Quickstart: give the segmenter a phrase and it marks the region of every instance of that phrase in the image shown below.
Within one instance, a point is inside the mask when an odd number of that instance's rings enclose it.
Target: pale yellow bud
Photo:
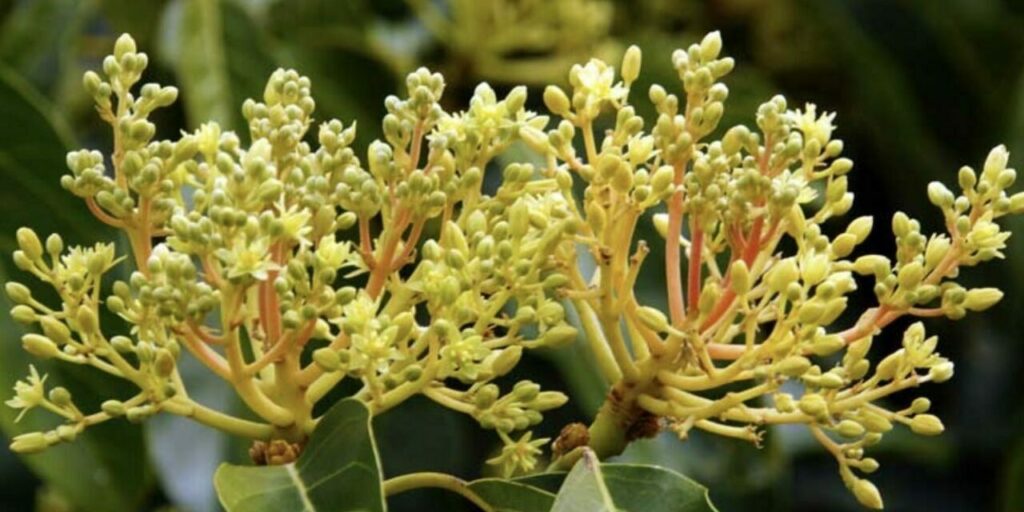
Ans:
[[[856,237],[856,244],[862,243],[869,235],[873,226],[873,216],[862,216],[853,220],[846,229],[846,232]]]
[[[929,414],[919,414],[914,416],[910,424],[911,430],[916,434],[928,436],[936,436],[941,434],[944,430],[944,426],[941,421],[937,416]]]
[[[853,484],[851,489],[854,495],[860,504],[868,508],[875,509],[882,509],[884,505],[880,494],[876,486],[871,482],[865,479],[857,479]]]
[[[749,270],[745,262],[738,258],[731,266],[729,270],[729,276],[732,288],[738,295],[742,295],[748,292],[751,288],[752,284]]]
[[[963,307],[971,311],[982,311],[991,307],[1000,301],[1003,296],[1003,292],[996,288],[987,287],[985,288],[976,288],[967,291],[966,298],[963,303]]]
[[[545,88],[543,95],[544,102],[548,109],[553,113],[563,116],[569,113],[570,105],[569,99],[562,89],[554,85],[550,85]]]
[[[799,270],[795,258],[791,257],[782,260],[775,264],[769,271],[766,277],[767,283],[771,290],[777,292],[781,292],[785,290],[789,284],[795,282],[799,277]]]
[[[630,84],[636,80],[639,75],[641,66],[642,56],[641,50],[636,45],[631,45],[624,54],[622,63],[621,72],[622,79],[626,84]]]
[[[947,381],[953,377],[954,373],[954,363],[950,361],[944,361],[933,366],[929,370],[929,375],[934,383],[941,383]]]

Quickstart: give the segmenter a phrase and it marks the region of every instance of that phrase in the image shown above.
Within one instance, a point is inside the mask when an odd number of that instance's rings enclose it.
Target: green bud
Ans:
[[[1000,301],[1003,296],[1003,292],[996,288],[989,287],[985,288],[976,288],[967,291],[967,294],[962,306],[971,311],[983,311],[991,307]]]
[[[66,388],[57,386],[49,391],[48,396],[50,401],[59,407],[66,407],[71,404],[72,397],[70,392]]]
[[[325,371],[332,372],[339,370],[341,364],[340,357],[337,351],[328,347],[324,347],[314,351],[312,356],[315,363]]]
[[[487,384],[478,389],[474,395],[474,400],[475,404],[478,409],[488,409],[497,399],[500,392],[497,386],[493,384]]]
[[[790,356],[776,364],[776,370],[780,373],[789,377],[798,377],[804,374],[811,366],[811,362],[806,357],[800,356]]]
[[[21,454],[29,454],[41,452],[50,446],[51,444],[43,432],[31,432],[23,434],[14,437],[10,446],[11,451]]]
[[[48,253],[54,256],[59,255],[63,250],[63,241],[60,235],[56,233],[54,233],[47,237],[46,244],[46,249]]]
[[[112,417],[116,417],[123,416],[126,412],[126,408],[123,402],[116,400],[106,400],[101,405],[101,409],[107,414]]]
[[[830,355],[838,351],[846,345],[842,338],[838,335],[832,334],[834,335],[826,335],[815,338],[811,346],[811,351],[818,356],[825,356]]]
[[[37,334],[32,333],[26,334],[22,337],[22,344],[25,351],[33,355],[42,359],[47,359],[55,357],[59,355],[60,351],[58,347],[54,341],[47,337]]]
[[[22,227],[16,231],[16,239],[21,250],[32,260],[38,260],[43,255],[43,248],[39,238],[34,231],[26,227]]]
[[[910,408],[913,413],[918,414],[926,412],[930,409],[931,403],[929,399],[924,397],[920,397],[915,399],[912,403]]]
[[[176,361],[169,351],[165,349],[158,349],[154,362],[154,369],[157,375],[163,378],[169,377],[173,372],[176,365]]]
[[[890,431],[893,427],[891,422],[885,417],[872,411],[863,411],[861,414],[860,422],[868,431],[878,433],[884,433]]]
[[[641,51],[636,45],[631,45],[624,54],[621,67],[621,75],[623,80],[626,84],[630,84],[638,78],[640,72],[642,57]]]
[[[851,490],[860,504],[868,508],[875,509],[883,509],[883,502],[881,496],[876,486],[871,482],[865,479],[856,479],[852,486]]]
[[[790,283],[796,282],[800,275],[795,257],[790,257],[781,260],[774,265],[769,271],[766,277],[766,281],[771,290],[777,292],[784,292]]]
[[[745,262],[741,259],[737,259],[730,267],[729,272],[730,283],[733,290],[737,295],[744,295],[751,289],[752,285],[749,270]]]
[[[807,393],[802,396],[798,402],[798,408],[807,415],[814,417],[819,417],[827,414],[828,407],[827,402],[822,395],[813,393]]]
[[[653,330],[660,333],[668,330],[669,326],[668,318],[664,313],[657,309],[649,306],[642,306],[637,309],[637,317],[644,325]]]
[[[80,306],[76,315],[77,326],[81,333],[86,334],[91,334],[97,332],[99,327],[98,319],[95,311],[90,307],[84,306]]]
[[[844,258],[852,253],[857,243],[856,236],[848,232],[839,235],[834,239],[831,245],[832,252],[836,258]]]
[[[796,410],[796,405],[791,394],[785,393],[776,393],[773,397],[773,401],[776,409],[784,413],[788,413]]]
[[[31,292],[25,285],[15,282],[9,282],[5,284],[5,291],[10,300],[16,304],[25,304],[31,300]]]
[[[944,430],[944,426],[941,421],[937,416],[929,414],[918,414],[913,417],[910,426],[911,430],[917,434],[927,436],[936,436],[941,434]]]
[[[931,367],[929,370],[929,375],[934,383],[941,383],[950,380],[954,374],[954,364],[950,361],[945,361]]]
[[[30,324],[36,322],[39,318],[35,311],[31,307],[24,305],[18,305],[11,309],[10,314],[13,319],[18,322],[24,324]]]
[[[927,191],[929,201],[934,205],[943,209],[947,209],[952,207],[955,199],[954,195],[942,182],[934,181],[928,184]]]
[[[501,350],[491,363],[490,367],[494,377],[499,377],[505,375],[517,365],[522,355],[523,350],[521,346],[515,345]]]
[[[915,261],[910,263],[903,265],[898,272],[898,282],[901,287],[909,290],[915,288],[923,279],[925,275],[924,266],[919,262]]]
[[[836,430],[841,436],[848,438],[856,438],[862,436],[865,432],[864,426],[853,420],[848,419],[842,421],[837,425]]]
[[[900,349],[885,357],[877,366],[875,375],[882,380],[889,380],[893,378],[905,359],[905,353],[904,349]]]
[[[820,376],[817,383],[820,387],[827,389],[836,389],[841,388],[844,384],[844,379],[839,374],[832,372],[828,372]]]
[[[700,56],[702,60],[706,62],[718,58],[722,48],[722,39],[719,31],[714,31],[707,34],[700,43]]]
[[[564,117],[569,113],[570,106],[570,102],[564,91],[560,88],[554,85],[550,85],[545,88],[543,95],[543,100],[549,111]]]
[[[576,340],[577,336],[577,329],[571,326],[562,324],[549,329],[544,333],[540,340],[542,345],[552,348],[558,348],[570,344]]]

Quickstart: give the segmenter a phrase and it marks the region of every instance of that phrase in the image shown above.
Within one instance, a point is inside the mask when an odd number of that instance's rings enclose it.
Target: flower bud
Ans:
[[[626,84],[630,84],[636,80],[639,75],[641,66],[642,56],[640,48],[635,45],[631,45],[624,54],[621,69],[621,75],[623,80]]]
[[[851,488],[854,495],[860,504],[868,508],[875,509],[883,509],[883,502],[881,496],[876,486],[871,482],[865,479],[857,479],[853,484]]]
[[[25,285],[15,282],[9,282],[5,284],[5,291],[10,300],[16,304],[23,304],[29,302],[31,299],[31,292]]]
[[[915,261],[910,263],[903,265],[898,272],[898,282],[901,287],[909,290],[915,288],[923,279],[925,274],[923,266],[920,262]]]
[[[932,381],[936,383],[941,383],[947,381],[953,377],[954,373],[954,363],[950,361],[945,361],[932,366],[929,370],[929,375]]]
[[[14,437],[10,446],[11,451],[21,454],[29,454],[41,452],[50,446],[51,444],[44,433],[40,432],[31,432],[23,434]]]
[[[495,377],[503,376],[513,369],[518,363],[522,355],[523,350],[521,346],[516,345],[504,348],[491,363],[491,371]]]
[[[82,334],[91,334],[97,332],[99,327],[98,320],[96,313],[91,307],[84,306],[80,306],[76,315],[77,327]]]
[[[809,393],[802,396],[798,403],[798,407],[801,411],[810,416],[817,417],[827,414],[827,410],[828,408],[826,400],[819,394]]]
[[[564,117],[569,112],[570,102],[564,91],[556,85],[550,85],[545,88],[543,95],[543,100],[549,111]]]
[[[769,271],[766,277],[766,281],[771,289],[776,292],[783,292],[789,284],[795,282],[799,277],[799,270],[795,258],[790,257],[779,261]]]
[[[852,253],[857,243],[856,236],[850,233],[842,233],[833,240],[831,246],[832,252],[836,258],[844,258]]]
[[[43,255],[43,248],[39,238],[34,231],[26,227],[22,227],[16,231],[16,238],[20,249],[24,252],[26,256],[32,260],[38,260]]]
[[[942,182],[934,181],[927,186],[927,194],[930,202],[934,205],[943,209],[947,209],[952,207],[955,199],[954,195]]]
[[[791,394],[785,393],[776,393],[773,397],[773,401],[776,409],[784,413],[792,412],[796,409],[796,405]]]
[[[18,305],[11,309],[10,314],[13,319],[18,322],[24,324],[30,324],[36,322],[39,318],[35,311],[31,307],[24,305]]]
[[[832,334],[818,337],[814,340],[811,346],[811,351],[818,356],[825,356],[833,354],[845,346],[845,343],[839,335]]]
[[[577,329],[571,326],[562,324],[549,329],[543,334],[540,340],[541,344],[547,347],[556,348],[567,345],[575,341],[577,337]]]
[[[25,351],[33,355],[42,359],[47,359],[55,357],[59,355],[60,351],[54,341],[47,337],[37,334],[31,333],[25,334],[22,338],[22,344]]]
[[[641,306],[636,311],[638,319],[647,327],[659,333],[667,331],[669,327],[669,323],[666,315],[658,309],[648,306]]]
[[[856,438],[862,436],[865,432],[864,426],[853,420],[848,419],[842,421],[837,425],[836,430],[841,436],[848,438]]]
[[[858,258],[854,263],[853,269],[857,274],[864,275],[884,275],[890,271],[891,263],[889,259],[880,255],[866,255]]]
[[[804,374],[811,366],[811,362],[806,357],[800,356],[790,356],[776,364],[776,370],[780,373],[789,377],[798,377]]]
[[[918,414],[926,412],[931,408],[931,402],[928,398],[920,397],[915,399],[912,403],[910,408],[913,413]]]
[[[863,411],[860,418],[860,422],[869,432],[882,433],[890,431],[893,427],[891,422],[883,416],[877,413],[870,411]]]
[[[719,31],[714,31],[707,34],[700,43],[700,56],[702,60],[706,62],[716,59],[720,54],[722,47],[722,39]]]
[[[911,430],[917,434],[927,436],[936,436],[941,434],[944,430],[944,426],[941,421],[937,416],[929,414],[916,414],[913,418],[910,424]]]
[[[737,295],[742,295],[748,293],[752,286],[750,274],[746,263],[742,259],[738,259],[730,266],[729,273],[730,284],[733,290]]]
[[[339,371],[341,363],[340,357],[337,351],[328,347],[324,347],[314,351],[312,356],[315,363],[325,371],[330,372]]]
[[[474,395],[474,400],[475,404],[478,409],[487,409],[496,401],[499,395],[499,390],[497,386],[493,384],[487,384],[478,389]]]
[[[966,297],[962,305],[965,308],[971,311],[983,311],[991,307],[1000,301],[1003,296],[1003,292],[996,288],[988,287],[986,288],[977,288],[967,291]]]
[[[124,415],[126,412],[126,408],[123,402],[116,400],[106,400],[101,405],[102,411],[112,417],[118,417]]]

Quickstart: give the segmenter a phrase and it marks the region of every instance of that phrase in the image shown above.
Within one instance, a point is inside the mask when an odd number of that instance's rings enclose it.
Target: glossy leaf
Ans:
[[[380,465],[370,423],[370,413],[363,403],[354,399],[346,399],[338,402],[324,415],[298,460],[293,464],[260,467],[223,464],[216,473],[214,481],[221,503],[228,512],[238,511],[253,512],[288,510],[311,512],[326,511],[339,512],[350,511],[383,512],[385,508],[382,487]]]
[[[644,512],[716,512],[709,499],[708,491],[705,487],[682,475],[671,470],[656,466],[632,464],[600,464],[592,452],[587,451],[566,477],[557,496],[551,512],[614,512],[619,511]]]
[[[469,484],[470,489],[492,506],[495,512],[548,512],[554,503],[555,497],[553,493],[513,480],[504,480],[493,478],[475,480]]]
[[[15,249],[14,232],[21,225],[30,225],[43,236],[58,230],[68,243],[88,243],[113,237],[94,220],[82,204],[58,186],[59,176],[65,172],[65,155],[71,144],[67,129],[42,98],[6,68],[0,67],[0,116],[5,121],[0,127],[0,176],[4,185],[0,191],[0,282],[15,279],[27,285],[44,300],[51,297],[35,278],[12,268],[9,255]],[[149,489],[151,480],[141,428],[118,419],[90,428],[73,443],[62,444],[23,459],[51,489],[82,510],[111,511],[136,509]],[[4,295],[0,300],[0,397],[8,399],[14,382],[26,374],[30,363],[49,375],[47,386],[62,385],[74,391],[75,403],[85,411],[96,411],[102,399],[129,396],[130,390],[123,382],[88,369],[34,359],[22,350],[19,337],[26,331],[6,314],[12,305]],[[53,428],[57,424],[53,415],[33,410],[18,423],[13,422],[18,412],[3,405],[0,409],[0,426],[7,436]]]

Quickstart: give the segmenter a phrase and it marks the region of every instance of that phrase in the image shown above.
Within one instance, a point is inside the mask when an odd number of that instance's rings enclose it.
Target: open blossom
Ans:
[[[16,381],[14,386],[15,396],[5,402],[7,406],[17,409],[22,409],[15,421],[19,421],[29,410],[42,404],[45,400],[45,393],[44,384],[47,376],[40,376],[35,367],[30,364],[30,372],[26,379]]]

